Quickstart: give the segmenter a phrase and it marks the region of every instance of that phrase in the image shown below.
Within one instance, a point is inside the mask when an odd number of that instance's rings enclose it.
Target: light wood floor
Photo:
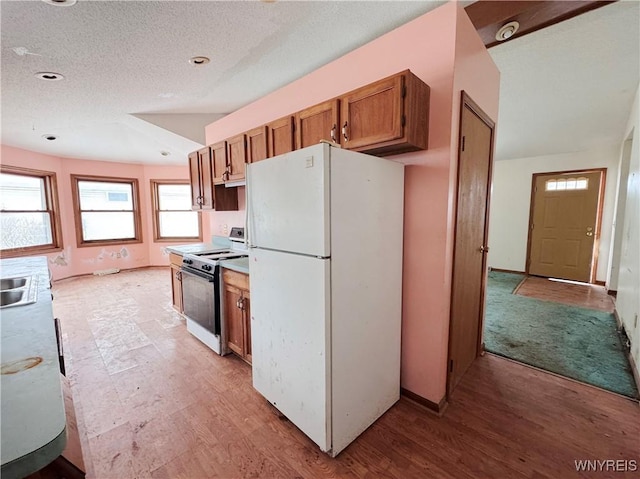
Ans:
[[[602,286],[591,284],[579,284],[557,281],[546,278],[533,276],[528,276],[523,281],[516,289],[514,293],[522,296],[574,306],[582,307],[612,313],[614,310],[614,302],[611,296],[607,294],[606,289]]]
[[[73,391],[89,478],[256,478],[505,478],[638,477],[632,472],[575,473],[574,461],[586,459],[640,460],[640,407],[632,401],[490,355],[480,358],[470,369],[454,393],[442,419],[404,398],[335,459],[329,458],[289,422],[279,418],[269,404],[251,387],[251,367],[233,356],[218,357],[186,332],[184,322],[170,307],[169,269],[153,268],[100,277],[86,277],[54,283],[54,312],[62,321],[68,371]]]

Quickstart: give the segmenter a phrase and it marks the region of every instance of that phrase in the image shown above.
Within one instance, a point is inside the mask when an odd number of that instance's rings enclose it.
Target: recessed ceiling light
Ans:
[[[203,56],[195,56],[190,59],[189,62],[190,63],[194,65],[198,66],[206,64],[210,62],[210,58]]]
[[[34,74],[36,77],[42,80],[51,81],[58,81],[64,79],[63,75],[59,73],[49,72],[39,72]]]
[[[500,41],[504,41],[512,37],[518,30],[520,25],[518,21],[513,21],[507,23],[501,27],[498,31],[495,36],[496,40]]]
[[[44,135],[42,135],[43,138],[49,141],[53,141],[57,140],[58,137],[54,135],[48,134]]]
[[[170,152],[168,151],[161,151],[160,154],[165,157],[170,155]]]
[[[77,0],[41,0],[45,3],[56,6],[65,6],[63,7],[71,6],[75,5],[77,2]]]

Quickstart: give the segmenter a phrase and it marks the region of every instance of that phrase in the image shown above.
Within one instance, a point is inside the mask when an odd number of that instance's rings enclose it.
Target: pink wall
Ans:
[[[451,2],[385,35],[292,83],[211,124],[206,127],[206,142],[210,144],[338,95],[408,68],[431,87],[429,150],[399,155],[392,159],[408,164],[405,174],[404,272],[403,288],[402,387],[436,403],[444,397],[446,390],[446,371],[453,236],[453,218],[455,191],[460,88],[464,88],[489,115],[496,119],[499,82],[499,74],[462,8]],[[212,233],[217,234],[221,224],[232,221],[241,226],[244,222],[244,211],[232,213],[212,213]]]
[[[53,275],[55,280],[77,275],[92,273],[97,270],[112,268],[126,269],[152,265],[168,265],[168,255],[163,249],[171,243],[153,243],[150,179],[189,179],[188,166],[155,166],[135,164],[117,163],[61,158],[3,145],[1,145],[1,164],[56,172],[63,240],[63,251],[47,255]],[[70,174],[82,174],[132,178],[138,179],[142,220],[142,243],[101,247],[77,247]],[[210,227],[207,214],[203,221],[203,230],[207,241]]]

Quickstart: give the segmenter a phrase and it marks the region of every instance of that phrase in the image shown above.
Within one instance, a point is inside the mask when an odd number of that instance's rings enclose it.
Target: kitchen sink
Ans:
[[[15,289],[17,288],[21,288],[25,286],[27,282],[27,278],[21,277],[14,278],[8,278],[0,279],[0,290],[3,291]]]
[[[35,302],[37,295],[37,276],[24,276],[22,277],[0,278],[0,308],[27,305]]]
[[[12,290],[8,291],[0,291],[0,306],[4,307],[6,306],[13,305],[20,302],[23,298],[25,291],[23,290]]]

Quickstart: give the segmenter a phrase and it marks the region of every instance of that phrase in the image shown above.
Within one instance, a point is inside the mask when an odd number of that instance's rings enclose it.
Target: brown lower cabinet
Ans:
[[[182,278],[181,270],[182,260],[182,256],[174,253],[170,253],[171,280],[172,292],[172,302],[175,310],[182,314],[184,312],[183,303]]]
[[[222,275],[223,279],[225,320],[227,335],[227,345],[229,349],[247,362],[251,364],[251,326],[249,280],[249,275],[226,269],[223,269]]]

